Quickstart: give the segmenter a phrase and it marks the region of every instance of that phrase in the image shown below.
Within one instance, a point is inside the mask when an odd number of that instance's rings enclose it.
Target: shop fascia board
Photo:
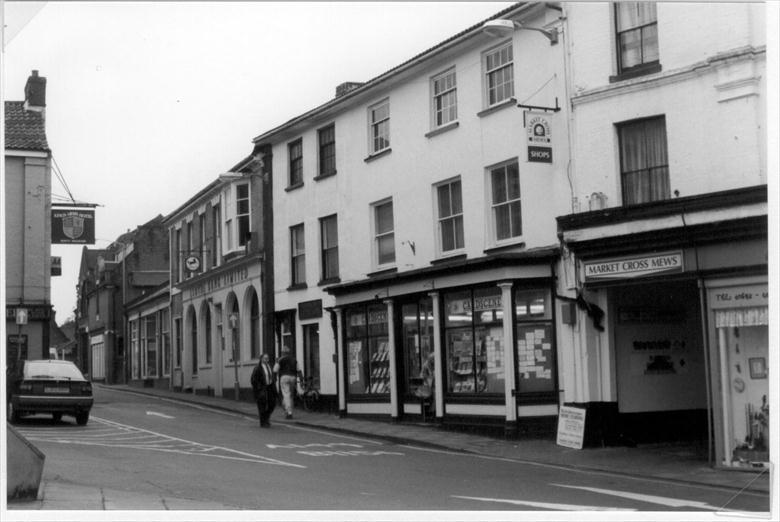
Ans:
[[[662,217],[649,218],[565,231],[562,237],[564,243],[576,243],[649,232],[681,228],[727,221],[733,221],[756,217],[767,216],[767,203],[755,203],[750,205],[730,208],[681,213]]]

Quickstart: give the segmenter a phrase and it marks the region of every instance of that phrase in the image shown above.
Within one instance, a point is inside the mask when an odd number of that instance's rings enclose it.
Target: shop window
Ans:
[[[511,40],[499,47],[488,52],[483,55],[483,65],[485,77],[485,86],[486,106],[491,107],[511,98],[514,97],[513,49]]]
[[[240,313],[238,302],[234,296],[232,300],[231,312],[229,318],[229,323],[231,339],[231,361],[236,363],[241,360],[241,336]]]
[[[134,320],[129,322],[130,330],[132,377],[134,379],[140,379],[140,364],[139,333],[139,320]]]
[[[158,361],[157,357],[158,353],[157,348],[157,318],[156,314],[151,314],[144,318],[145,328],[145,359],[146,363],[145,368],[145,377],[150,378],[158,377],[157,365]]]
[[[517,373],[518,377],[517,388],[519,394],[554,392],[556,388],[554,326],[552,320],[550,291],[540,289],[516,289],[514,296],[516,324],[515,331],[517,350]]]
[[[217,344],[217,348],[223,353],[225,348],[225,341],[223,331],[223,310],[221,304],[214,304],[214,317],[216,333]]]
[[[312,379],[312,384],[317,390],[320,386],[320,372],[319,349],[319,324],[316,323],[312,324],[303,325],[303,338],[304,344],[303,348],[304,356],[304,366],[303,368],[304,376]]]
[[[163,376],[170,376],[171,354],[170,333],[169,310],[166,309],[159,312],[160,320],[161,339],[162,369]]]
[[[198,374],[198,336],[196,319],[195,315],[194,310],[191,309],[190,314],[190,319],[191,329],[190,333],[191,351],[191,365],[192,375],[195,376]]]
[[[445,341],[448,373],[447,380],[447,391],[452,394],[505,394],[505,386],[503,344],[503,311],[501,289],[490,287],[445,294],[444,299],[446,313],[445,324]]]
[[[182,326],[182,322],[181,318],[176,318],[174,321],[175,349],[175,357],[174,366],[177,368],[181,368],[182,364],[183,348]]]
[[[347,310],[346,317],[347,365],[348,393],[355,395],[379,395],[389,393],[390,388],[387,310],[385,305],[373,305],[365,307],[360,307]]]
[[[638,2],[628,1],[615,2],[616,42],[617,46],[618,70],[622,77],[631,77],[660,70],[658,66],[659,61],[658,30],[656,7],[656,3],[643,1]]]
[[[430,386],[432,382],[425,382],[431,378],[428,373],[423,371],[427,364],[429,368],[434,368],[431,359],[434,355],[433,348],[433,338],[434,326],[432,300],[428,297],[420,299],[418,302],[405,304],[401,306],[402,318],[402,334],[405,366],[404,371],[405,383],[404,392],[409,395],[425,396],[429,394],[423,391],[425,386]]]
[[[620,148],[621,178],[623,205],[632,205],[661,200],[670,199],[670,190],[665,117],[657,117],[634,121],[618,125]]]

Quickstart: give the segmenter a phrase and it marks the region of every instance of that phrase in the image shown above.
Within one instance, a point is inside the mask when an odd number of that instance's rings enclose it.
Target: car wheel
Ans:
[[[88,421],[89,417],[89,413],[87,412],[83,412],[85,413],[77,413],[75,417],[76,419],[76,423],[81,426],[86,425]]]
[[[55,422],[57,422],[61,421],[63,414],[58,412],[59,413],[54,413],[53,412],[52,417]]]

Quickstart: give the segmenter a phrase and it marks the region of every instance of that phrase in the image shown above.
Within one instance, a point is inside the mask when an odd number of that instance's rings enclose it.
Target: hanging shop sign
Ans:
[[[549,116],[545,113],[539,113],[529,112],[526,121],[528,160],[530,162],[552,163],[553,157],[551,138],[551,128]]]
[[[27,324],[28,321],[45,321],[51,319],[51,305],[15,305],[6,305],[6,321],[13,321],[17,324]],[[20,316],[24,316],[24,321],[26,322],[21,323],[18,321],[22,320]]]
[[[57,256],[51,256],[51,276],[62,276],[62,262],[61,257]]]
[[[561,446],[577,449],[582,449],[585,427],[586,413],[586,409],[567,406],[561,406],[559,410],[557,436],[556,443]]]
[[[26,360],[28,351],[28,336],[25,334],[17,335],[19,334],[7,334],[6,351],[6,359],[7,363],[18,360]]]
[[[90,209],[58,208],[53,206],[51,211],[52,229],[52,244],[95,244],[95,211]]]
[[[594,261],[583,263],[584,280],[587,282],[615,279],[625,279],[638,278],[653,275],[683,272],[683,252],[681,251],[645,256]]]

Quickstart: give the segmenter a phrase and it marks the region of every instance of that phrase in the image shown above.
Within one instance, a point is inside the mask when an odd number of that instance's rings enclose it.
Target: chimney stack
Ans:
[[[40,77],[37,70],[33,70],[31,76],[29,77],[25,86],[25,109],[28,110],[40,112],[44,112],[46,105],[46,77]]]
[[[338,98],[357,88],[358,88],[365,84],[361,82],[344,82],[336,87],[336,98]]]

